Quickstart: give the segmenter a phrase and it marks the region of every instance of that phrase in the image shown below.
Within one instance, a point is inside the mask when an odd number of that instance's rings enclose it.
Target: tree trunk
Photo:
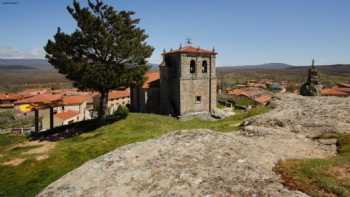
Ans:
[[[100,98],[100,102],[98,114],[98,118],[101,120],[105,120],[107,118],[108,114],[108,91],[100,91],[101,96]]]

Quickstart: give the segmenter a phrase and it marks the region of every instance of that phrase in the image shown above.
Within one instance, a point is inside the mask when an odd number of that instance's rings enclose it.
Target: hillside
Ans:
[[[0,70],[5,71],[3,72],[8,71],[17,70],[15,71],[22,70],[36,70],[37,68],[29,66],[17,65],[2,65],[4,66],[0,66]]]
[[[43,70],[49,70],[53,69],[53,66],[52,66],[48,63],[46,59],[0,59],[0,68],[2,68],[6,67],[12,69],[14,69],[10,67],[16,67],[20,66],[33,68]]]
[[[240,67],[217,67],[217,73],[218,77],[223,83],[231,84],[239,82],[241,83],[253,79],[257,80],[262,79],[271,79],[277,81],[287,80],[293,83],[302,83],[306,80],[307,73],[309,66],[292,66],[281,69],[260,69],[262,68],[247,69]],[[350,65],[346,64],[341,65],[327,65],[317,66],[317,70],[319,71],[321,81],[324,85],[331,86],[337,83],[342,82],[350,82]]]
[[[270,70],[277,69],[284,69],[289,68],[294,66],[292,65],[291,65],[283,63],[266,63],[264,64],[255,65],[251,65],[233,66],[227,66],[219,67],[217,68],[221,70],[219,71],[230,71],[240,69],[244,69],[242,70],[249,69],[272,69]]]

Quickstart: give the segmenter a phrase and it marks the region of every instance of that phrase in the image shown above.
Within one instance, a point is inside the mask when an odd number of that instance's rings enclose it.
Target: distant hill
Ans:
[[[55,68],[49,64],[46,59],[0,59],[0,68],[4,69],[19,70],[27,69],[31,69],[50,70]]]
[[[38,68],[28,66],[16,65],[3,65],[5,66],[0,66],[0,70],[35,70]]]
[[[55,68],[49,64],[47,60],[43,59],[0,59],[0,69],[3,70],[28,70],[32,69],[47,70],[51,70]],[[158,70],[158,64],[149,63],[150,69],[151,70]]]
[[[291,65],[283,63],[265,63],[267,64],[251,65],[233,66],[217,67],[220,71],[227,71],[239,69],[267,69],[271,70],[276,69],[286,69],[294,66],[292,65]]]
[[[159,64],[149,63],[149,67],[151,71],[155,71],[159,70]]]

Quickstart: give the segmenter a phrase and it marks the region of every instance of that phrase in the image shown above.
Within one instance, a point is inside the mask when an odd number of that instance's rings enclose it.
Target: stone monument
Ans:
[[[315,63],[314,59],[313,58],[311,68],[309,68],[308,73],[308,77],[306,82],[301,86],[300,90],[300,94],[304,96],[320,96],[321,94],[320,92],[321,88],[321,84],[319,78],[318,72],[315,67],[314,63]]]

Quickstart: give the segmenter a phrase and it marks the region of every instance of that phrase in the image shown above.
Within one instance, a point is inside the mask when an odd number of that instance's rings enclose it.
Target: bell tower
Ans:
[[[189,39],[185,47],[180,46],[177,50],[163,51],[163,61],[160,67],[160,98],[161,112],[165,114],[171,114],[175,116],[180,116],[185,114],[198,113],[200,112],[211,113],[216,106],[216,86],[217,82],[216,75],[216,54],[215,49],[211,50],[204,49],[197,47],[193,47]]]

